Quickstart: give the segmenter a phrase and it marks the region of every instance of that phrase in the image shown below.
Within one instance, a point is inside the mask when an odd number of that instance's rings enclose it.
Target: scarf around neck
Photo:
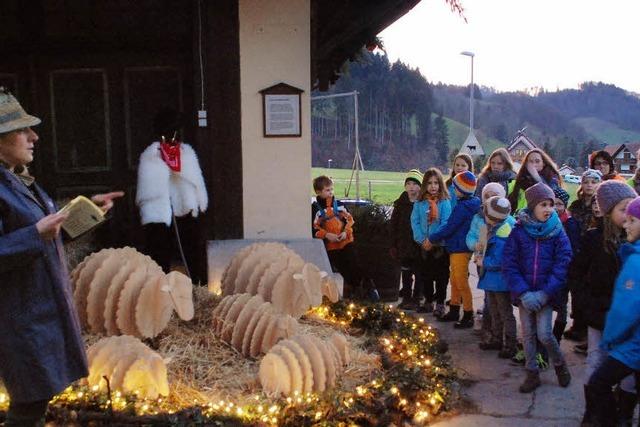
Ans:
[[[162,159],[172,171],[177,172],[181,172],[181,158],[180,141],[171,142],[160,142],[160,151]]]
[[[518,214],[518,219],[523,226],[526,232],[532,237],[537,239],[542,238],[549,238],[554,237],[563,230],[563,226],[557,213],[553,211],[549,219],[545,222],[541,222],[534,218],[532,212],[527,208],[523,208]]]
[[[438,196],[427,196],[427,200],[429,204],[428,219],[428,223],[431,224],[439,218],[439,213],[437,204],[439,200]]]

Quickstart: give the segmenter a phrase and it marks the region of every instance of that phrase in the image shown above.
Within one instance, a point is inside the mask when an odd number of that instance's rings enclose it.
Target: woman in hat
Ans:
[[[0,303],[0,377],[6,387],[11,401],[4,426],[25,426],[42,425],[49,400],[73,382],[87,375],[87,362],[78,320],[73,301],[60,233],[60,228],[67,215],[56,213],[56,207],[50,198],[28,173],[26,167],[33,159],[33,150],[39,136],[30,128],[42,122],[38,118],[27,114],[15,98],[0,88],[0,285],[2,292]],[[93,200],[100,205],[105,212],[112,207],[114,198],[123,196],[122,191],[94,196]]]

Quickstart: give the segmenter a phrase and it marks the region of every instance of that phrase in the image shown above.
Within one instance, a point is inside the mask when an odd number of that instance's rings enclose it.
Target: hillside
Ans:
[[[399,61],[391,64],[386,56],[364,52],[358,62],[352,62],[329,93],[359,92],[359,125],[361,154],[366,167],[378,170],[403,170],[419,163],[425,167],[447,165],[452,152],[456,152],[468,135],[469,87],[430,83],[427,76]],[[540,146],[549,152],[557,163],[581,167],[587,153],[607,145],[640,140],[640,97],[609,84],[588,82],[575,89],[550,92],[541,90],[535,96],[522,92],[498,92],[493,89],[475,87],[475,133],[487,154],[497,147],[506,145],[520,129],[526,128],[526,134]],[[314,166],[325,166],[330,158],[335,167],[350,168],[353,161],[354,123],[352,98],[342,98],[312,103],[312,155]]]
[[[590,135],[595,139],[606,142],[609,145],[620,144],[631,141],[640,141],[640,131],[637,131],[622,129],[618,126],[605,120],[593,117],[582,117],[580,118],[573,119],[573,122],[582,127]]]

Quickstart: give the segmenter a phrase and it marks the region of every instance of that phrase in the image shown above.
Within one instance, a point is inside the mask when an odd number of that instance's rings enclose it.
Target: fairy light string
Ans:
[[[126,395],[118,391],[108,394],[97,386],[91,388],[81,385],[71,386],[55,397],[49,404],[53,411],[65,412],[71,418],[81,412],[106,414],[112,408],[116,416],[145,417],[145,424],[185,421],[207,423],[227,420],[249,424],[275,425],[323,422],[327,421],[350,424],[386,420],[390,423],[409,421],[416,423],[428,423],[433,416],[448,408],[455,397],[456,373],[450,363],[446,344],[440,340],[437,333],[424,319],[407,315],[389,305],[378,304],[364,305],[346,301],[325,305],[311,309],[307,315],[349,332],[357,331],[368,335],[368,342],[380,355],[383,369],[380,376],[349,391],[330,391],[320,394],[295,394],[289,397],[273,400],[262,394],[255,395],[247,405],[223,399],[209,402],[193,401],[191,405],[178,404],[167,398],[149,399],[140,398],[135,393]],[[0,393],[0,411],[6,412],[10,401],[6,393]]]

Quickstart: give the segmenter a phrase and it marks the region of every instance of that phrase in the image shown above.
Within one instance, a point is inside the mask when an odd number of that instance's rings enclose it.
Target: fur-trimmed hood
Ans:
[[[181,172],[174,172],[165,164],[160,155],[159,142],[154,142],[145,149],[140,157],[137,186],[136,203],[140,209],[141,221],[143,225],[150,223],[164,223],[170,226],[172,219],[172,213],[178,217],[190,214],[196,218],[200,212],[205,212],[208,206],[208,197],[201,169],[196,155],[192,147],[185,143],[181,143]]]

